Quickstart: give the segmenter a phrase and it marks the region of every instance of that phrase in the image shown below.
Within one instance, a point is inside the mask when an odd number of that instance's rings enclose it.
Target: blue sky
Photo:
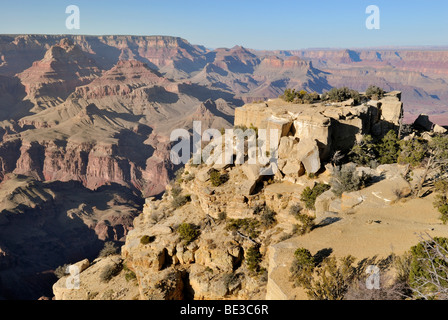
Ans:
[[[182,37],[192,43],[204,45],[208,48],[242,46],[255,49],[295,49],[331,47],[342,48],[393,46],[448,45],[448,1],[444,0],[338,0],[316,0],[312,1],[292,0],[128,0],[68,0],[9,0],[2,3],[0,14],[0,33],[7,34],[35,33],[40,34],[95,34],[169,35]],[[80,8],[81,18],[81,30],[68,30],[65,26],[65,21],[68,16],[65,12],[67,5],[76,5]],[[365,12],[368,5],[377,5],[380,10],[380,30],[369,30],[364,26],[368,16]]]

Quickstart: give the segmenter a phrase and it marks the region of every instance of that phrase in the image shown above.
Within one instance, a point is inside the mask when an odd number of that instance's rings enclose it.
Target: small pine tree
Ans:
[[[301,199],[305,204],[306,208],[311,210],[315,210],[315,206],[316,198],[323,193],[331,188],[329,185],[321,183],[317,183],[312,189],[310,187],[306,187],[304,190],[301,195]]]
[[[427,152],[427,144],[421,139],[413,139],[405,141],[400,141],[400,152],[398,157],[397,162],[401,164],[408,164],[412,167],[417,167],[421,164],[425,157]]]
[[[400,142],[398,138],[397,134],[394,130],[390,130],[383,138],[380,144],[378,145],[379,161],[382,164],[391,164],[396,163],[400,153]]]
[[[260,270],[260,264],[262,257],[262,256],[259,250],[259,246],[258,245],[254,245],[248,249],[245,256],[246,262],[246,264],[248,268],[251,272],[258,273]]]
[[[377,158],[375,145],[373,142],[373,138],[369,135],[365,135],[360,142],[354,145],[352,149],[349,153],[350,160],[359,165],[363,166],[368,165]]]
[[[447,194],[440,194],[436,196],[436,201],[434,202],[434,206],[439,212],[441,214],[440,219],[444,225],[445,224],[448,222],[448,199],[446,195]]]

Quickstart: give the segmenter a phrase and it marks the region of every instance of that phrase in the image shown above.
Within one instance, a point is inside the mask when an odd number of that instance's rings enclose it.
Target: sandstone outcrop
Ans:
[[[248,128],[253,127],[260,129],[266,129],[268,136],[271,129],[277,130],[279,138],[278,146],[279,164],[280,170],[288,176],[292,174],[300,176],[306,173],[315,174],[320,170],[324,161],[328,161],[330,156],[337,151],[348,152],[363,135],[368,134],[381,137],[391,130],[398,130],[402,121],[403,111],[403,104],[400,100],[401,92],[391,92],[386,94],[384,98],[378,101],[371,101],[359,106],[343,106],[337,103],[329,105],[323,103],[307,104],[295,104],[287,103],[279,99],[271,100],[264,103],[248,104],[240,108],[235,108],[235,125]],[[302,165],[305,170],[300,169]]]
[[[430,120],[428,115],[422,114],[420,114],[414,123],[414,127],[425,130],[425,131],[432,132],[440,134],[445,134],[448,130],[441,126],[437,124],[435,124]]]
[[[34,65],[17,75],[25,87],[27,95],[25,98],[30,100],[37,105],[32,110],[35,112],[49,108],[61,103],[74,91],[76,87],[83,85],[90,82],[101,75],[101,71],[98,67],[93,59],[89,58],[81,48],[70,40],[66,38],[61,40],[59,44],[52,46],[46,53],[43,59],[32,64]]]

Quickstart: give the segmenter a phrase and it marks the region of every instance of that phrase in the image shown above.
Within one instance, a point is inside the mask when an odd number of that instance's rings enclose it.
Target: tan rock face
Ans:
[[[321,168],[320,155],[319,148],[315,140],[307,139],[301,139],[297,147],[298,152],[297,159],[302,163],[304,167],[306,172],[310,174],[311,173],[313,174],[318,172]]]
[[[337,150],[346,151],[350,150],[363,134],[384,135],[391,129],[398,129],[401,122],[403,111],[403,104],[400,100],[400,92],[393,92],[388,94],[381,100],[377,102],[372,101],[364,105],[355,106],[345,103],[326,105],[322,103],[311,105],[298,105],[285,102],[279,99],[270,100],[262,104],[249,104],[235,110],[235,124],[248,127],[254,126],[260,129],[277,129],[280,137],[278,150],[279,160],[294,160],[297,151],[297,158],[305,167],[307,173],[316,173],[320,168],[320,161],[328,160],[329,156]],[[295,174],[296,170],[291,167],[294,161],[281,162],[281,168],[285,168],[288,172],[292,170]]]
[[[62,102],[78,86],[86,84],[101,75],[101,71],[96,64],[94,60],[88,58],[81,48],[68,39],[62,39],[60,43],[51,47],[46,53],[42,60],[34,62],[32,67],[17,75],[24,85],[29,100],[37,102],[36,110],[42,110]]]
[[[52,287],[55,300],[134,300],[138,298],[140,294],[135,280],[126,280],[126,275],[127,271],[123,270],[117,275],[108,281],[101,281],[100,276],[108,266],[116,264],[120,260],[118,256],[113,256],[105,258],[97,259],[91,264],[84,260],[72,265],[80,268],[77,271],[58,280]]]
[[[130,231],[125,244],[122,248],[122,257],[128,268],[135,272],[140,292],[140,299],[181,299],[185,298],[204,299],[214,299],[247,298],[254,295],[257,290],[253,289],[245,290],[254,284],[243,263],[244,251],[249,245],[243,238],[235,238],[235,234],[226,230],[225,223],[209,217],[202,210],[199,203],[190,203],[175,210],[171,209],[169,196],[161,200],[151,200],[145,205],[143,213],[134,222],[135,229]],[[201,227],[199,238],[188,244],[180,238],[175,228],[182,222],[187,222]],[[195,189],[185,188],[187,184],[183,184],[184,192],[188,192],[193,197],[201,197]],[[151,240],[147,243],[142,241],[143,236],[152,236]],[[195,173],[198,169],[190,166],[189,173]],[[198,181],[187,183],[192,186]],[[156,215],[163,211],[163,215]]]

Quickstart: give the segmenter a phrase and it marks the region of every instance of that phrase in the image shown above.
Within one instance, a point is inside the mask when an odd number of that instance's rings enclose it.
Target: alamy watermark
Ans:
[[[79,30],[80,28],[80,10],[78,6],[74,5],[70,5],[66,7],[66,14],[70,14],[66,19],[65,24],[67,29],[72,30],[74,29]]]
[[[67,267],[65,272],[69,275],[66,280],[66,288],[69,289],[74,289],[76,290],[80,288],[80,270],[78,266],[74,265],[71,265]]]
[[[278,153],[279,133],[279,129],[244,129],[226,129],[224,133],[216,129],[208,129],[202,132],[202,125],[200,121],[193,121],[193,135],[191,135],[186,129],[177,129],[173,131],[170,136],[170,142],[178,142],[171,148],[170,157],[172,163],[176,165],[189,163],[192,155],[192,163],[196,165],[204,163],[210,165],[242,164],[246,162],[249,164],[258,164],[262,167],[260,170],[260,175],[274,175],[278,169]],[[203,149],[202,142],[209,142]]]
[[[379,290],[380,288],[380,268],[374,265],[369,265],[366,270],[366,273],[370,275],[366,278],[366,288],[370,290]]]
[[[369,5],[366,9],[365,13],[369,15],[366,20],[365,24],[367,29],[372,30],[376,29],[377,30],[381,29],[380,28],[380,10],[378,6],[374,5]]]

